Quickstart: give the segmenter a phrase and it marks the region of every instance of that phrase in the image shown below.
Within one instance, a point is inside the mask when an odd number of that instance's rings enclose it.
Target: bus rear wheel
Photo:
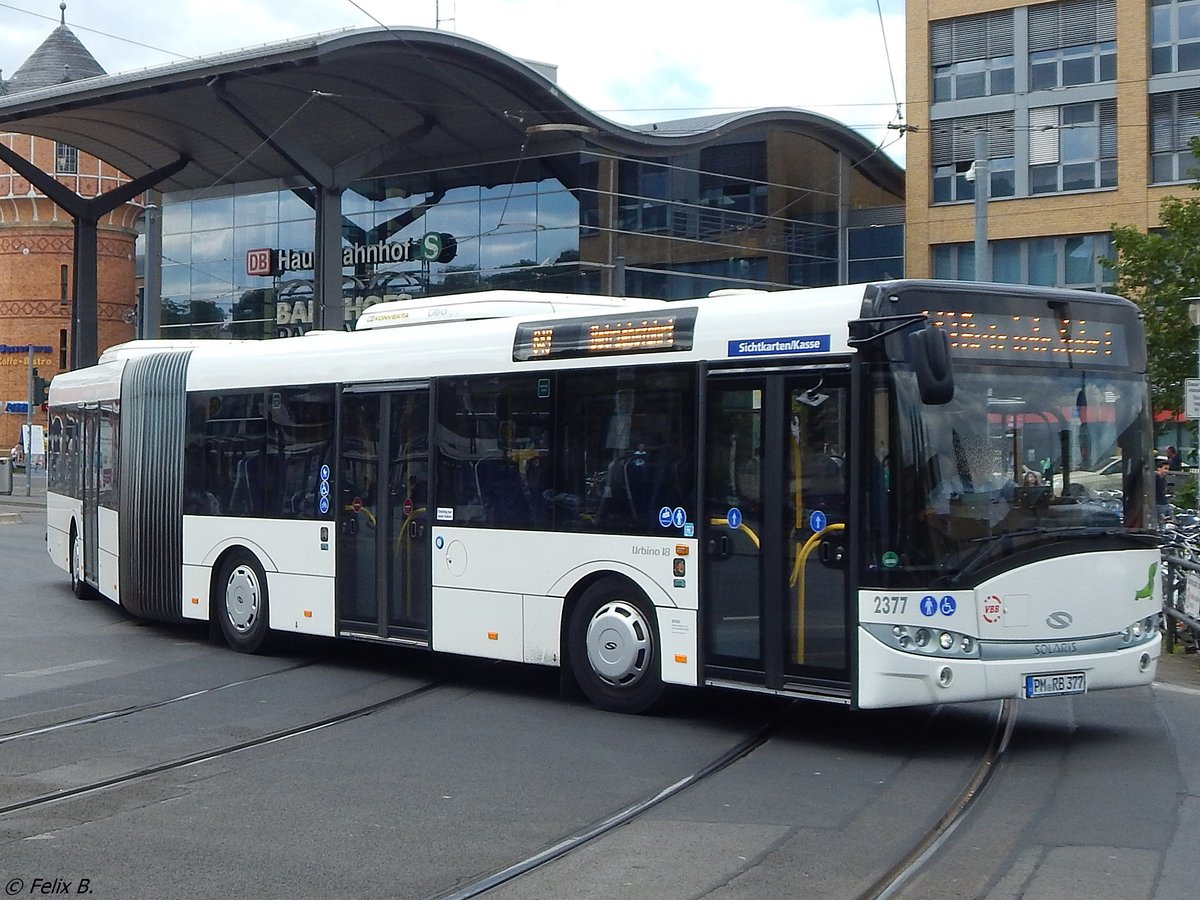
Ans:
[[[660,656],[652,604],[638,590],[622,579],[606,578],[586,589],[573,610],[569,624],[568,643],[571,668],[580,687],[591,702],[599,708],[611,711],[636,714],[649,710],[662,696],[664,687],[660,674]]]
[[[83,543],[81,533],[72,529],[70,541],[70,573],[72,590],[76,598],[83,600],[91,599],[92,595],[83,575]]]
[[[268,604],[266,576],[258,562],[248,552],[240,551],[229,555],[222,566],[217,581],[217,613],[222,633],[230,647],[240,652],[254,653],[264,649],[268,635]]]

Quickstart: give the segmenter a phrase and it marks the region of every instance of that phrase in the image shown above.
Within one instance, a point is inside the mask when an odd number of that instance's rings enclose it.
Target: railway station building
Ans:
[[[275,338],[319,328],[350,328],[364,309],[382,300],[491,289],[566,291],[678,299],[723,289],[816,286],[904,276],[903,170],[884,153],[846,125],[805,110],[777,108],[635,126],[613,123],[562,94],[551,65],[520,60],[461,35],[422,29],[365,29],[318,36],[125,74],[107,75],[64,21],[0,89],[0,201],[0,261],[8,288],[0,299],[0,340],[8,349],[35,346],[40,377],[93,362],[103,347],[137,336]],[[29,163],[81,198],[113,207],[94,222],[91,257],[76,246],[82,220],[51,200]],[[0,367],[0,400],[26,398],[26,365]],[[11,440],[24,416],[0,413],[0,446]],[[115,194],[145,185],[155,192],[118,203]],[[78,159],[79,174],[63,171],[66,158]]]

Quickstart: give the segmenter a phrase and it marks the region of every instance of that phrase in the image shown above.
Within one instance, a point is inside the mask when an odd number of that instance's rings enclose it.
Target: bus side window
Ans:
[[[544,463],[551,455],[549,444],[554,397],[544,390],[546,377],[521,373],[517,375],[446,379],[438,385],[438,507],[453,509],[456,523],[505,527],[536,527],[546,524],[549,508]]]
[[[265,512],[267,516],[310,519],[318,516],[319,471],[322,464],[332,462],[334,426],[333,388],[327,386],[300,388],[286,388],[268,392],[268,435],[266,443],[266,465],[268,489]]]
[[[695,398],[694,376],[691,370],[670,365],[573,373],[569,381],[560,378],[558,447],[555,488],[557,529],[566,530],[593,529],[621,533],[663,535],[658,510],[667,505],[695,516],[694,459],[680,448],[694,446]]]

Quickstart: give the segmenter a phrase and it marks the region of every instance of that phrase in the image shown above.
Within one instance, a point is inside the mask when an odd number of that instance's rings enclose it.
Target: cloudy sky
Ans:
[[[802,108],[832,117],[859,131],[903,164],[904,145],[886,125],[897,120],[897,102],[904,100],[903,0],[754,0],[748,3],[687,3],[677,0],[612,0],[587,4],[558,0],[145,0],[67,0],[66,23],[110,74],[333,30],[385,26],[442,28],[485,42],[509,54],[557,65],[559,87],[583,104],[616,122],[636,124],[738,109],[781,106]],[[9,77],[60,21],[59,0],[0,0],[0,69]]]

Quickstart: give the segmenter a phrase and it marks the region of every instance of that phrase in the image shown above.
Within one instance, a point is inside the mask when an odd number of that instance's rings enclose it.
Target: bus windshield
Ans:
[[[956,364],[954,400],[943,406],[923,405],[913,373],[901,367],[874,373],[875,431],[870,475],[881,488],[871,503],[866,564],[868,582],[889,586],[971,586],[974,575],[1018,553],[1070,539],[1132,532],[1149,527],[1152,493],[1149,466],[1151,432],[1148,390],[1143,377],[1110,369],[996,366]]]

